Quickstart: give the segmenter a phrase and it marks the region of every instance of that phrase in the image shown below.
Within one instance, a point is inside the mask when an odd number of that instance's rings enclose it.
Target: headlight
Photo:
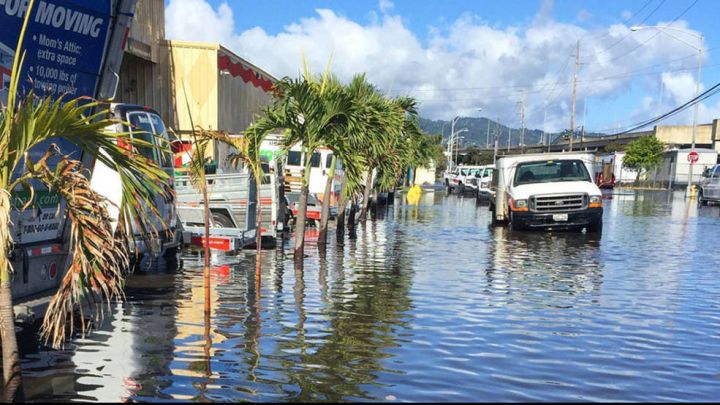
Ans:
[[[527,200],[525,199],[519,199],[521,200],[516,200],[514,206],[519,209],[526,208],[527,208]]]
[[[589,208],[601,208],[602,206],[602,200],[601,196],[591,196],[589,199]]]

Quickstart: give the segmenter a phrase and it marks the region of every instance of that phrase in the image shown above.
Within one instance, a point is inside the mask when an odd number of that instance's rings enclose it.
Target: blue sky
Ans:
[[[168,36],[221,42],[237,53],[277,76],[292,75],[300,63],[299,48],[303,49],[315,69],[320,69],[332,50],[334,71],[344,78],[363,71],[380,87],[395,94],[406,93],[421,100],[422,114],[434,118],[449,118],[456,114],[477,116],[476,107],[512,125],[518,126],[517,104],[523,88],[529,117],[527,125],[552,130],[567,126],[571,90],[572,58],[574,41],[581,39],[581,65],[578,90],[578,119],[591,129],[623,127],[661,113],[685,101],[694,94],[696,50],[665,34],[649,30],[629,33],[627,27],[641,23],[645,25],[668,24],[685,12],[675,24],[677,28],[690,29],[705,36],[703,87],[707,88],[720,81],[720,70],[714,57],[720,38],[713,28],[720,6],[715,0],[546,1],[526,0],[507,2],[471,0],[430,1],[388,0],[377,1],[201,0],[170,0],[168,4]],[[197,9],[201,3],[210,14],[196,24],[181,20],[171,9]],[[701,108],[701,119],[720,118],[720,101],[711,98]],[[667,123],[688,122],[690,115],[686,112]],[[539,37],[556,42],[556,46],[540,43]],[[693,36],[682,36],[686,41],[695,43]]]

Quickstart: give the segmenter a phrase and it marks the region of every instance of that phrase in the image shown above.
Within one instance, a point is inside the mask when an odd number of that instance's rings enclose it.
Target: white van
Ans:
[[[594,175],[593,171],[595,159],[594,153],[548,153],[502,156],[497,159],[493,182],[495,197],[490,206],[493,217],[493,223],[509,222],[512,230],[530,229],[585,228],[589,232],[600,232],[602,228],[602,215],[603,211],[601,191],[593,181]]]
[[[153,143],[154,147],[137,148],[134,152],[157,163],[159,167],[169,175],[169,187],[174,190],[174,160],[169,148],[170,140],[164,123],[159,114],[150,108],[136,105],[113,103],[110,107],[110,113],[123,123],[119,123],[108,129],[116,133],[127,132],[132,132],[134,137],[140,137],[144,140]],[[155,256],[164,255],[168,257],[175,255],[181,243],[182,234],[178,228],[178,224],[174,193],[170,196],[157,195],[154,200],[154,205],[161,217],[152,212],[148,206],[145,210],[153,231],[146,234],[133,223],[133,232],[135,241],[130,247],[131,252],[140,255],[151,252]],[[105,197],[113,204],[108,207],[108,211],[116,226],[122,198],[122,187],[119,173],[97,160],[92,175],[91,184],[94,190]],[[129,128],[124,123],[130,123]]]

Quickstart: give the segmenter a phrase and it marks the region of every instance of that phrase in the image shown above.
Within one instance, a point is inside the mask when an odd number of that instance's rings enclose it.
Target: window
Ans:
[[[154,145],[156,144],[154,140],[153,129],[150,119],[147,113],[141,112],[143,113],[128,113],[128,120],[131,125],[131,129],[133,138],[145,141],[151,145],[143,146],[137,145],[136,148],[139,154],[153,161],[157,161],[154,155]]]
[[[295,151],[289,151],[287,157],[287,165],[290,166],[302,166],[301,156],[301,152]]]
[[[164,124],[161,118],[155,114],[149,114],[150,119],[152,124],[154,128],[154,133],[159,137],[155,140],[162,142],[162,147],[168,149],[165,151],[161,151],[160,154],[161,161],[160,164],[163,167],[173,167],[173,157],[170,150],[170,146],[168,142],[168,135]]]
[[[331,153],[326,156],[326,168],[329,169],[331,168],[333,155],[332,153]]]
[[[320,168],[321,156],[319,152],[316,152],[312,154],[311,161],[310,161],[312,169],[313,168]]]
[[[515,173],[514,185],[530,184],[548,182],[573,181],[590,181],[590,177],[582,161],[578,160],[549,160],[551,161],[529,162],[518,164]]]

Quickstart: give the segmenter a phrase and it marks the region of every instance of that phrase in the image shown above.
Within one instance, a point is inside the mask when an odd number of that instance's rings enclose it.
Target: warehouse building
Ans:
[[[164,13],[164,2],[160,0],[139,0],[128,40],[116,97],[117,102],[130,103],[148,106],[159,112],[168,127],[181,139],[189,139],[194,126],[209,130],[225,131],[230,134],[239,135],[252,123],[254,118],[272,100],[271,89],[276,80],[273,76],[217,43],[165,40]],[[209,153],[221,169],[228,170],[226,158],[228,151],[226,145],[215,144]]]

